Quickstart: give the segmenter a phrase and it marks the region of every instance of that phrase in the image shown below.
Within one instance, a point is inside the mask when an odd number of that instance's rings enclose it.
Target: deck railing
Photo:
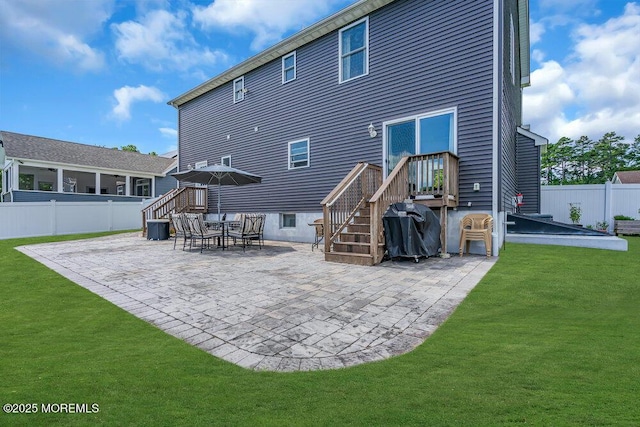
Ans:
[[[383,248],[384,238],[382,220],[382,216],[391,204],[403,201],[411,196],[424,199],[434,199],[436,205],[444,207],[457,205],[458,195],[458,157],[448,151],[439,153],[425,154],[403,157],[380,187],[370,199],[371,233],[371,240],[370,253],[374,259],[374,263],[381,262],[384,252]]]
[[[207,212],[207,187],[182,187],[173,189],[162,196],[153,203],[142,210],[143,232],[146,232],[146,221],[150,219],[157,219],[168,218],[170,213],[187,212]]]
[[[382,170],[379,166],[361,162],[356,165],[322,202],[323,210],[325,253],[330,252],[332,245],[340,233],[349,223],[358,211],[370,198],[382,182]]]

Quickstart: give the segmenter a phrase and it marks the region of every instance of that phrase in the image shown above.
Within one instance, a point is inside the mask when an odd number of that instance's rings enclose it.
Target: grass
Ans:
[[[509,244],[494,267],[436,333],[413,352],[388,360],[336,371],[273,373],[248,371],[218,359],[164,333],[62,277],[13,249],[17,245],[72,238],[66,236],[0,241],[0,403],[99,403],[98,414],[0,414],[0,425],[328,425],[467,425],[640,426],[640,267],[640,238],[629,238],[629,252],[616,252],[578,248]]]

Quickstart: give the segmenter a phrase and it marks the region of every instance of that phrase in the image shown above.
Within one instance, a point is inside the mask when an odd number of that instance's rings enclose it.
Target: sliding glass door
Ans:
[[[456,109],[454,108],[388,122],[384,124],[384,150],[386,169],[386,175],[390,174],[402,157],[417,154],[424,154],[449,151],[455,154],[457,150],[456,123]]]

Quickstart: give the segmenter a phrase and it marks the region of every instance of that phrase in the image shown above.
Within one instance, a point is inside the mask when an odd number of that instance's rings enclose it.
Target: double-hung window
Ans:
[[[296,53],[295,51],[287,55],[282,58],[282,82],[283,84],[296,79]]]
[[[244,100],[245,89],[244,86],[244,76],[243,76],[234,80],[233,84],[234,96],[234,103],[240,102],[240,101]]]
[[[350,25],[340,30],[339,35],[339,56],[340,60],[339,65],[339,79],[340,83],[368,74],[368,46],[369,42],[368,31],[368,17],[365,18]]]
[[[294,141],[288,143],[288,169],[293,169],[307,167],[309,166],[309,138],[300,140]]]

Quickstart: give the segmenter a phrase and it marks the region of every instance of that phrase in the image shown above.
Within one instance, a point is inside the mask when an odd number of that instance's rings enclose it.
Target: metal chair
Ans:
[[[264,241],[263,233],[266,216],[265,214],[242,214],[242,220],[240,228],[235,230],[231,229],[227,234],[227,236],[233,238],[235,244],[238,238],[242,240],[243,252],[245,249],[247,244],[251,244],[256,239],[258,242],[260,250]]]
[[[312,224],[308,224],[314,227],[315,231],[315,240],[313,244],[312,245],[312,252],[314,247],[319,248],[319,243],[323,240],[324,236],[324,222],[323,218],[320,218],[315,220]]]
[[[463,256],[465,245],[466,247],[466,252],[469,253],[470,243],[472,241],[484,241],[487,257],[491,256],[492,244],[493,218],[488,214],[467,214],[460,222],[460,243],[459,252],[460,256]]]
[[[224,237],[221,230],[209,230],[204,222],[204,218],[202,214],[198,214],[193,216],[188,217],[188,221],[190,226],[192,238],[191,236],[192,241],[196,239],[200,240],[201,244],[200,251],[202,254],[206,241],[207,247],[210,247],[210,240],[213,238],[219,238]]]
[[[188,225],[185,221],[183,214],[171,214],[170,219],[173,225],[175,231],[174,250],[175,250],[176,245],[178,238],[182,237],[184,239],[183,244],[183,250],[185,250],[187,240],[191,240],[191,231]]]

